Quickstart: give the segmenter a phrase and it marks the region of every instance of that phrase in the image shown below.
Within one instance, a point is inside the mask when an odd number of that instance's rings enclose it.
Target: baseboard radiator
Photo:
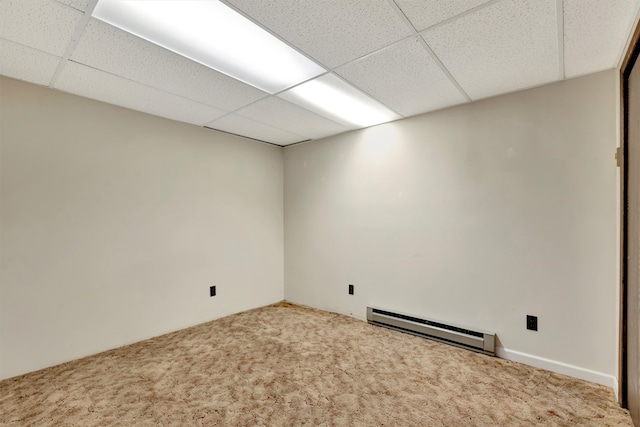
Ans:
[[[465,348],[474,351],[495,356],[495,334],[491,332],[454,325],[449,324],[421,317],[417,317],[384,309],[371,307],[367,307],[367,319],[369,323],[380,326],[408,333],[446,343]]]

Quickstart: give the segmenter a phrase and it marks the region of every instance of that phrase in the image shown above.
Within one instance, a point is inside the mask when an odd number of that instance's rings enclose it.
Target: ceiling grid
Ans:
[[[63,3],[71,7],[78,8],[82,8],[83,16],[77,25],[76,30],[68,44],[56,70],[50,80],[49,85],[51,87],[55,87],[58,79],[67,62],[70,58],[87,26],[91,18],[91,14],[99,0],[88,0],[84,2],[80,1],[67,0]]]
[[[451,82],[461,93],[467,101],[470,101],[471,99],[445,66],[428,44],[423,37],[419,37],[418,39],[420,43],[427,52],[436,63]],[[397,14],[398,14],[405,24],[411,30],[413,34],[419,34],[416,28],[399,6],[396,0],[388,0],[389,3]]]
[[[282,146],[325,137],[359,128],[309,107],[283,99],[295,88],[315,80],[338,81],[403,118],[464,103],[616,67],[640,9],[640,0],[357,0],[322,0],[311,2],[296,0],[223,0],[219,1],[327,71],[274,93],[268,93],[96,19],[92,14],[99,0],[0,0],[0,74],[124,107]]]
[[[453,22],[468,15],[473,14],[483,9],[504,0],[478,0],[474,2],[478,4],[465,10],[463,8],[460,13],[449,15],[444,15],[447,17],[442,20],[438,20],[427,25],[418,26],[420,27],[419,33],[421,33],[438,28],[439,27],[448,25]],[[408,5],[413,4],[412,0],[395,0],[404,4],[406,1]],[[453,3],[457,3],[460,0],[454,0]],[[453,2],[450,1],[443,4],[449,4]],[[464,1],[471,1],[469,0],[461,0]]]

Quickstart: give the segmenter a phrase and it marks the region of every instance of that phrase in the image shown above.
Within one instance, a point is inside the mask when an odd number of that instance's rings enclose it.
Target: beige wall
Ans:
[[[613,386],[617,372],[617,244],[616,165],[613,157],[616,145],[616,78],[614,70],[482,101],[285,149],[285,299],[295,302],[364,318],[368,304],[496,331],[501,346],[500,355]],[[539,333],[525,330],[525,315],[539,315]],[[356,285],[354,297],[346,294],[349,283]]]
[[[0,264],[0,379],[9,377],[217,318],[232,313],[282,300],[283,296],[283,155],[281,149],[10,80],[0,78]],[[209,298],[209,285],[217,285],[218,297]]]
[[[611,71],[512,94],[288,148],[281,149],[2,78],[0,84],[0,374],[1,379],[283,299],[287,300],[363,318],[368,303],[497,331],[502,356],[606,384],[617,375],[617,239],[616,171],[613,156],[616,144],[616,74]],[[539,315],[539,333],[525,331],[525,314]],[[208,298],[210,284],[218,285],[218,297]],[[347,284],[356,284],[356,296],[347,296]]]

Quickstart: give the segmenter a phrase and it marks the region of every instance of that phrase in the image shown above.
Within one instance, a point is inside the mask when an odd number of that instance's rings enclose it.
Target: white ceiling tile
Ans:
[[[225,75],[117,28],[92,18],[72,55],[71,60],[117,75],[228,111],[234,110],[269,95],[267,93]]]
[[[488,2],[490,0],[440,0],[436,1],[430,0],[395,0],[397,4],[418,31],[421,31],[438,23],[446,20],[480,5]]]
[[[413,33],[399,16],[394,1],[434,51],[442,63],[471,98],[478,99],[558,80],[562,77],[559,58],[557,4],[563,5],[563,44],[565,77],[571,77],[616,67],[640,6],[639,0],[263,0],[223,0],[321,64],[335,70],[342,77],[402,115],[409,116],[463,102],[463,98],[426,50],[411,37]],[[255,88],[97,20],[92,19],[60,77],[57,87],[78,94],[173,119],[199,124],[211,122],[227,131],[284,145],[309,138],[315,139],[345,131],[346,127]],[[42,85],[48,84],[92,0],[0,0],[0,74]],[[238,113],[222,117],[227,110]]]
[[[557,31],[556,0],[537,0],[533,1],[505,0],[423,33],[425,39],[453,76],[472,99],[478,99],[546,83],[559,79],[558,37]]]
[[[418,40],[414,39],[408,39],[385,50],[349,64],[336,70],[337,73],[390,108],[404,116],[410,116],[461,103],[467,100],[444,73]]]
[[[331,68],[340,65],[386,46],[411,34],[410,30],[386,0],[333,0],[311,1],[289,0],[229,0],[228,2],[316,60],[322,65]]]
[[[285,131],[250,119],[233,114],[230,114],[221,118],[206,124],[207,127],[242,136],[262,141],[280,145],[286,145],[305,140],[308,138]]]
[[[254,120],[263,123],[270,124],[278,128],[306,137],[305,139],[316,139],[344,132],[349,129],[333,121],[316,114],[282,99],[274,97],[271,97],[266,99],[262,100],[236,111],[237,114]]]
[[[566,77],[572,77],[616,67],[640,6],[640,0],[564,0],[564,43],[565,73]]]
[[[90,0],[55,0],[59,2],[66,5],[81,11],[83,12],[87,9],[88,5],[90,2]]]
[[[85,97],[175,120],[194,124],[201,125],[223,115],[224,111],[152,88],[79,64],[69,61],[65,66],[56,85],[58,89]]]
[[[6,76],[22,80],[41,85],[48,85],[60,61],[59,57],[24,46],[4,39],[0,39],[0,74]]]
[[[277,96],[331,120],[339,123],[350,129],[359,129],[401,119],[402,117],[340,77],[333,73],[326,74],[283,92]]]
[[[83,14],[79,11],[75,10],[64,5],[50,0],[0,0],[0,37],[42,51],[61,57],[64,53],[70,41]]]

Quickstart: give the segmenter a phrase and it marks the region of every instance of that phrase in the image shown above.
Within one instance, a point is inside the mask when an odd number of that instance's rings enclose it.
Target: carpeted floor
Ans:
[[[629,415],[616,404],[612,390],[602,386],[377,327],[345,316],[280,303],[275,305],[245,312],[129,346],[0,382],[0,426],[456,426],[632,426]]]

